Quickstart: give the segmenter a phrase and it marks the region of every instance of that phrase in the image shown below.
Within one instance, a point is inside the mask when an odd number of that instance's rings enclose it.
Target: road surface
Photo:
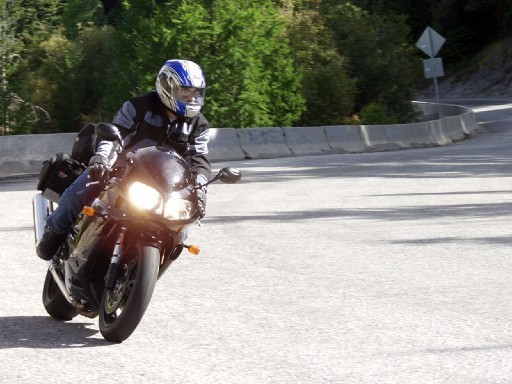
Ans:
[[[483,129],[471,139],[444,147],[361,154],[330,155],[215,163],[215,170],[227,164],[241,168],[245,179],[238,185],[215,184],[209,187],[207,216],[202,227],[192,232],[191,240],[203,249],[199,256],[183,254],[157,284],[154,297],[139,327],[129,339],[121,344],[105,343],[98,331],[97,319],[78,317],[66,324],[49,319],[41,303],[41,290],[45,275],[45,263],[35,256],[32,226],[31,199],[35,192],[35,179],[20,179],[0,184],[0,383],[70,383],[285,384],[419,384],[483,384],[512,383],[512,193],[512,105],[491,106],[472,103]]]

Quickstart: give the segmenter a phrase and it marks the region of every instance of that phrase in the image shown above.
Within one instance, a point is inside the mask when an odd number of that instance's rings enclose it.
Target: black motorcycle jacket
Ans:
[[[146,94],[134,97],[125,102],[114,118],[113,122],[119,129],[123,138],[123,144],[125,151],[145,139],[155,140],[160,145],[166,145],[171,147],[184,157],[199,182],[205,182],[211,178],[211,166],[206,156],[208,152],[209,130],[209,123],[201,113],[192,118],[179,117],[171,122],[166,112],[165,108],[161,102],[155,90]],[[117,157],[117,148],[112,142],[102,141],[97,146],[96,154],[106,157],[112,165]]]

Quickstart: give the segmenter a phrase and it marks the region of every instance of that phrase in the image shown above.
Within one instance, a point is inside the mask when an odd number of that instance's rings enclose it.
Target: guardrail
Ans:
[[[406,124],[384,125],[348,125],[309,127],[277,127],[236,129],[232,128],[210,128],[209,160],[213,161],[255,159],[333,153],[355,153],[404,149],[446,145],[469,137],[478,127],[473,111],[463,106],[413,102],[427,121]],[[59,152],[69,153],[77,133],[31,135],[0,136],[0,178],[22,175],[33,175],[38,173],[44,160]],[[435,118],[439,112],[443,118]]]

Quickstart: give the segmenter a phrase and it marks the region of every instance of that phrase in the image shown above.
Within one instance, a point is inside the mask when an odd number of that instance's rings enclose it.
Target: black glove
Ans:
[[[95,155],[90,159],[88,170],[90,179],[93,181],[97,181],[101,187],[105,186],[109,179],[109,171],[110,167],[106,158],[100,155]]]
[[[199,217],[200,219],[204,217],[206,212],[206,188],[198,188],[196,192],[198,205]]]

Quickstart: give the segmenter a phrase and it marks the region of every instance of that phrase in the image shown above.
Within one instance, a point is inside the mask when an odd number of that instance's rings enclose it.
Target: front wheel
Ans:
[[[145,244],[135,243],[120,259],[117,276],[114,288],[104,290],[100,306],[99,324],[100,332],[107,341],[116,342],[121,342],[127,339],[137,327],[143,316],[151,299],[157,279],[160,261],[160,254],[158,249]]]

